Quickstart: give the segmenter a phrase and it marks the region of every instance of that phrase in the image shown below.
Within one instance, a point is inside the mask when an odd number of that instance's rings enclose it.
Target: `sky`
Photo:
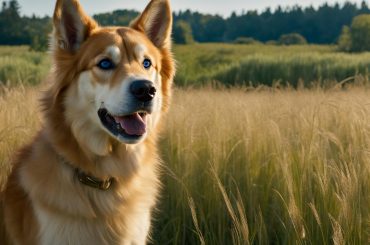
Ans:
[[[198,11],[203,13],[218,14],[227,17],[234,11],[241,13],[244,9],[245,11],[252,10],[257,10],[261,11],[268,7],[269,7],[273,10],[279,5],[284,7],[289,6],[293,6],[297,4],[301,6],[308,6],[312,5],[315,7],[322,5],[325,1],[331,4],[337,2],[342,4],[346,1],[340,0],[299,0],[301,1],[293,0],[171,0],[172,9],[176,11],[189,9]],[[149,0],[80,0],[86,12],[91,15],[93,14],[107,12],[118,9],[131,9],[140,10],[144,9]],[[38,16],[42,16],[47,15],[51,16],[54,8],[55,0],[18,0],[21,6],[21,11],[23,15],[30,15],[35,14]],[[362,0],[350,0],[353,2],[360,4]]]

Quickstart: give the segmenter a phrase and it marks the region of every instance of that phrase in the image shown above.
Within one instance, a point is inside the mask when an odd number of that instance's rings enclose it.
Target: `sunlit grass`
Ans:
[[[183,90],[177,91],[168,122],[167,131],[162,142],[163,155],[167,167],[164,172],[164,190],[156,225],[155,241],[161,244],[208,244],[366,244],[369,240],[369,233],[370,142],[370,92],[358,89],[345,92],[301,91],[246,92],[234,89],[230,91],[194,90]]]
[[[277,91],[247,92],[243,89],[221,90],[204,89],[200,90],[185,89],[176,91],[161,144],[161,151],[165,163],[163,169],[163,191],[155,217],[153,238],[156,244],[347,244],[367,244],[369,237],[370,138],[370,92],[363,89],[353,89],[349,91]],[[9,161],[19,147],[30,140],[39,127],[40,121],[37,105],[38,90],[18,88],[2,91],[0,98],[0,162],[2,183],[9,169]]]
[[[5,87],[0,87],[0,166],[0,189],[4,185],[5,177],[11,168],[9,164],[17,149],[29,141],[35,135],[40,123],[39,109],[37,99],[39,96],[39,91],[35,88],[30,88],[26,89],[23,87],[9,89]]]

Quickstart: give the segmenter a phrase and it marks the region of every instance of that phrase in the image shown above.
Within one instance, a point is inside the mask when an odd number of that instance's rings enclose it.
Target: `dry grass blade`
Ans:
[[[195,207],[194,200],[190,197],[188,197],[189,206],[191,211],[191,213],[196,230],[197,234],[199,237],[200,243],[201,245],[205,245],[206,244],[204,238],[204,237],[199,227],[198,221],[196,213],[196,209]]]

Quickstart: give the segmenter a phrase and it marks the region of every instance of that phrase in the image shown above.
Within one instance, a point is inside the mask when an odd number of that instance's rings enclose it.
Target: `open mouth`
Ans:
[[[115,136],[122,140],[128,139],[129,140],[137,140],[141,138],[146,132],[146,120],[148,113],[144,111],[135,112],[129,115],[119,116],[111,115],[107,109],[103,108],[98,110],[98,115],[104,127],[111,133]]]

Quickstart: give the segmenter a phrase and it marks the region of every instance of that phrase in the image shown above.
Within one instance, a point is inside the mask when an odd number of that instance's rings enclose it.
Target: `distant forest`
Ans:
[[[189,39],[198,42],[232,42],[239,38],[251,38],[264,42],[272,40],[278,40],[282,35],[292,33],[297,33],[303,36],[309,43],[322,44],[329,44],[336,43],[343,27],[344,26],[349,26],[354,17],[361,14],[370,14],[370,9],[365,1],[360,5],[353,3],[347,2],[343,4],[324,4],[317,8],[296,6],[285,8],[279,7],[273,10],[268,8],[261,12],[253,10],[247,10],[240,13],[233,12],[229,17],[225,18],[218,15],[205,14],[187,10],[174,13],[174,40],[180,42],[184,42],[177,36],[185,32]],[[51,21],[50,17],[27,16],[20,16],[20,4],[15,0],[11,0],[2,3],[0,15],[0,45],[19,45],[21,44],[32,45],[37,49],[47,46],[47,35],[51,30]],[[137,11],[127,10],[117,10],[110,13],[95,14],[94,18],[102,25],[126,25],[139,14]]]

